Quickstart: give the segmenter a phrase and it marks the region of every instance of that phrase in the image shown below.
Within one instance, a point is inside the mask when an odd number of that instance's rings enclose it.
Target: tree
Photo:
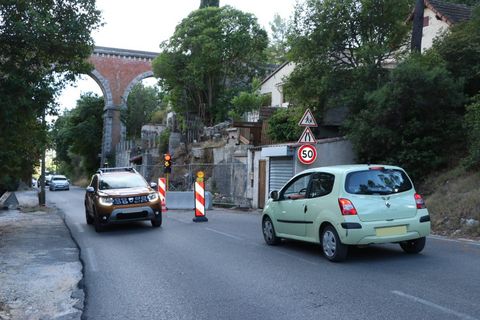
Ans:
[[[478,94],[480,90],[480,6],[474,10],[470,21],[461,23],[453,26],[444,36],[437,39],[434,43],[433,50],[439,54],[446,62],[447,69],[457,78],[465,80],[465,91],[468,96],[472,97]]]
[[[267,50],[268,59],[270,63],[279,64],[283,63],[287,60],[287,56],[288,46],[287,42],[288,26],[288,22],[284,19],[278,14],[275,14],[273,19],[270,23],[271,35],[271,39],[270,44]]]
[[[465,163],[468,168],[480,169],[480,95],[478,95],[471,101],[473,102],[466,107],[465,121],[465,125],[467,134],[468,155],[465,160]]]
[[[201,0],[200,9],[208,7],[219,7],[219,0]]]
[[[80,97],[75,108],[66,112],[56,120],[52,133],[53,140],[56,152],[56,161],[65,172],[77,178],[83,176],[88,176],[98,168],[99,164],[99,160],[98,155],[101,151],[101,141],[103,126],[103,118],[102,120],[104,102],[103,98],[91,93],[86,93]]]
[[[290,60],[297,65],[285,86],[285,90],[294,104],[311,108],[321,115],[326,108],[339,107],[349,107],[353,113],[362,108],[364,93],[378,88],[388,73],[383,67],[399,53],[408,41],[409,28],[404,22],[411,9],[409,0],[392,1],[388,0],[347,0],[343,1],[327,0],[322,1],[307,0],[302,4],[297,5],[288,39]]]
[[[301,108],[290,107],[288,108],[279,108],[272,116],[268,121],[268,127],[267,132],[268,136],[272,138],[275,142],[289,142],[298,140],[302,132],[303,128],[298,125],[304,112]]]
[[[268,42],[267,34],[258,24],[254,16],[226,6],[221,8],[211,7],[194,11],[177,26],[174,35],[161,45],[162,51],[153,63],[155,75],[160,78],[161,85],[168,92],[173,108],[180,116],[189,112],[197,114],[206,124],[211,125],[217,121],[223,121],[226,117],[231,99],[241,90],[247,88],[253,77],[258,76],[259,67],[265,60],[264,51]]]
[[[145,87],[140,83],[134,86],[128,97],[126,110],[122,110],[122,119],[126,126],[127,132],[127,137],[135,139],[136,138],[140,138],[142,126],[151,121],[153,115],[156,111],[160,111],[162,105],[163,93],[156,87]]]
[[[349,120],[347,124],[348,132],[347,137],[352,141],[360,162],[371,163],[388,163],[400,165],[415,177],[419,178],[448,163],[452,154],[463,154],[464,138],[462,127],[463,98],[461,82],[457,81],[447,70],[443,62],[434,55],[419,55],[414,55],[398,65],[390,74],[387,81],[381,88],[368,94],[364,109]]]
[[[232,118],[236,120],[240,119],[245,113],[255,110],[259,110],[263,106],[267,105],[268,100],[270,100],[270,97],[265,95],[260,94],[259,90],[261,85],[260,80],[254,79],[252,83],[250,91],[243,91],[241,92],[231,100],[232,109],[230,110],[229,115]]]
[[[86,60],[91,52],[94,43],[89,33],[100,25],[100,12],[95,9],[95,0],[68,0],[62,1],[40,0],[31,0],[15,1],[7,0],[0,3],[0,105],[0,130],[2,134],[0,140],[0,193],[6,189],[14,189],[16,181],[20,178],[28,181],[42,149],[46,147],[46,127],[40,121],[45,113],[55,113],[54,96],[65,83],[73,79],[77,74],[89,71],[90,67]]]

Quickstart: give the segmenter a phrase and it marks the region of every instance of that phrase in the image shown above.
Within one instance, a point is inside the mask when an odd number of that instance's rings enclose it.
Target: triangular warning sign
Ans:
[[[316,127],[318,126],[316,121],[310,109],[307,109],[304,114],[299,123],[297,124],[300,126],[312,127]]]
[[[308,127],[306,127],[298,141],[299,144],[315,144],[316,142],[316,140],[310,128]]]

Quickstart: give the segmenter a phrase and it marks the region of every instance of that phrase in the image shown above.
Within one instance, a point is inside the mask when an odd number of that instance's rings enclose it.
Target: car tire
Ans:
[[[348,246],[342,243],[341,242],[337,232],[333,226],[328,225],[321,231],[320,238],[321,245],[324,256],[329,260],[333,262],[339,262],[345,260],[348,252]]]
[[[98,233],[103,232],[104,228],[104,226],[103,226],[100,218],[94,209],[94,215],[93,222],[95,230]]]
[[[90,214],[86,205],[85,206],[85,211],[86,221],[88,225],[89,225],[93,224],[94,220],[94,218],[92,218]]]
[[[161,212],[156,218],[152,219],[151,218],[151,223],[154,228],[157,228],[161,226],[162,224],[162,219]]]
[[[280,238],[276,236],[276,234],[274,226],[272,221],[269,216],[265,216],[262,221],[262,231],[264,238],[265,242],[269,245],[278,245],[280,242]]]
[[[400,242],[400,246],[404,251],[405,252],[409,254],[416,254],[420,252],[424,249],[426,241],[426,237],[421,237],[423,238],[419,238],[411,240]]]

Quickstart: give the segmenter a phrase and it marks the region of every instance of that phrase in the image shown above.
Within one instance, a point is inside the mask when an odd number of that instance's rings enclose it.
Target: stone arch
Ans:
[[[94,69],[95,70],[91,71],[88,75],[98,84],[102,91],[104,98],[105,103],[104,110],[106,110],[112,107],[113,105],[113,96],[110,85],[109,80],[102,76],[98,70]]]
[[[154,75],[153,71],[147,71],[137,76],[129,83],[125,89],[123,94],[122,97],[121,109],[125,109],[127,106],[127,100],[130,93],[134,86],[143,80],[150,77],[153,77]]]

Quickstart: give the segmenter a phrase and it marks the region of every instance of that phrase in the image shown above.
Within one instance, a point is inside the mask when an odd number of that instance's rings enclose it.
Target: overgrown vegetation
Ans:
[[[103,112],[104,102],[103,98],[92,93],[88,93],[81,96],[75,108],[58,117],[51,133],[56,153],[56,159],[58,170],[75,180],[84,177],[89,177],[99,166],[99,158],[98,156],[101,151],[101,140],[103,125]]]
[[[29,183],[34,167],[38,163],[41,152],[47,145],[47,128],[41,118],[46,114],[55,114],[54,98],[62,87],[80,73],[88,72],[90,67],[87,61],[93,46],[91,32],[100,26],[100,12],[96,9],[94,0],[70,0],[60,1],[38,0],[26,0],[24,1],[1,1],[0,8],[0,142],[0,194],[7,190],[14,190],[20,178]]]

